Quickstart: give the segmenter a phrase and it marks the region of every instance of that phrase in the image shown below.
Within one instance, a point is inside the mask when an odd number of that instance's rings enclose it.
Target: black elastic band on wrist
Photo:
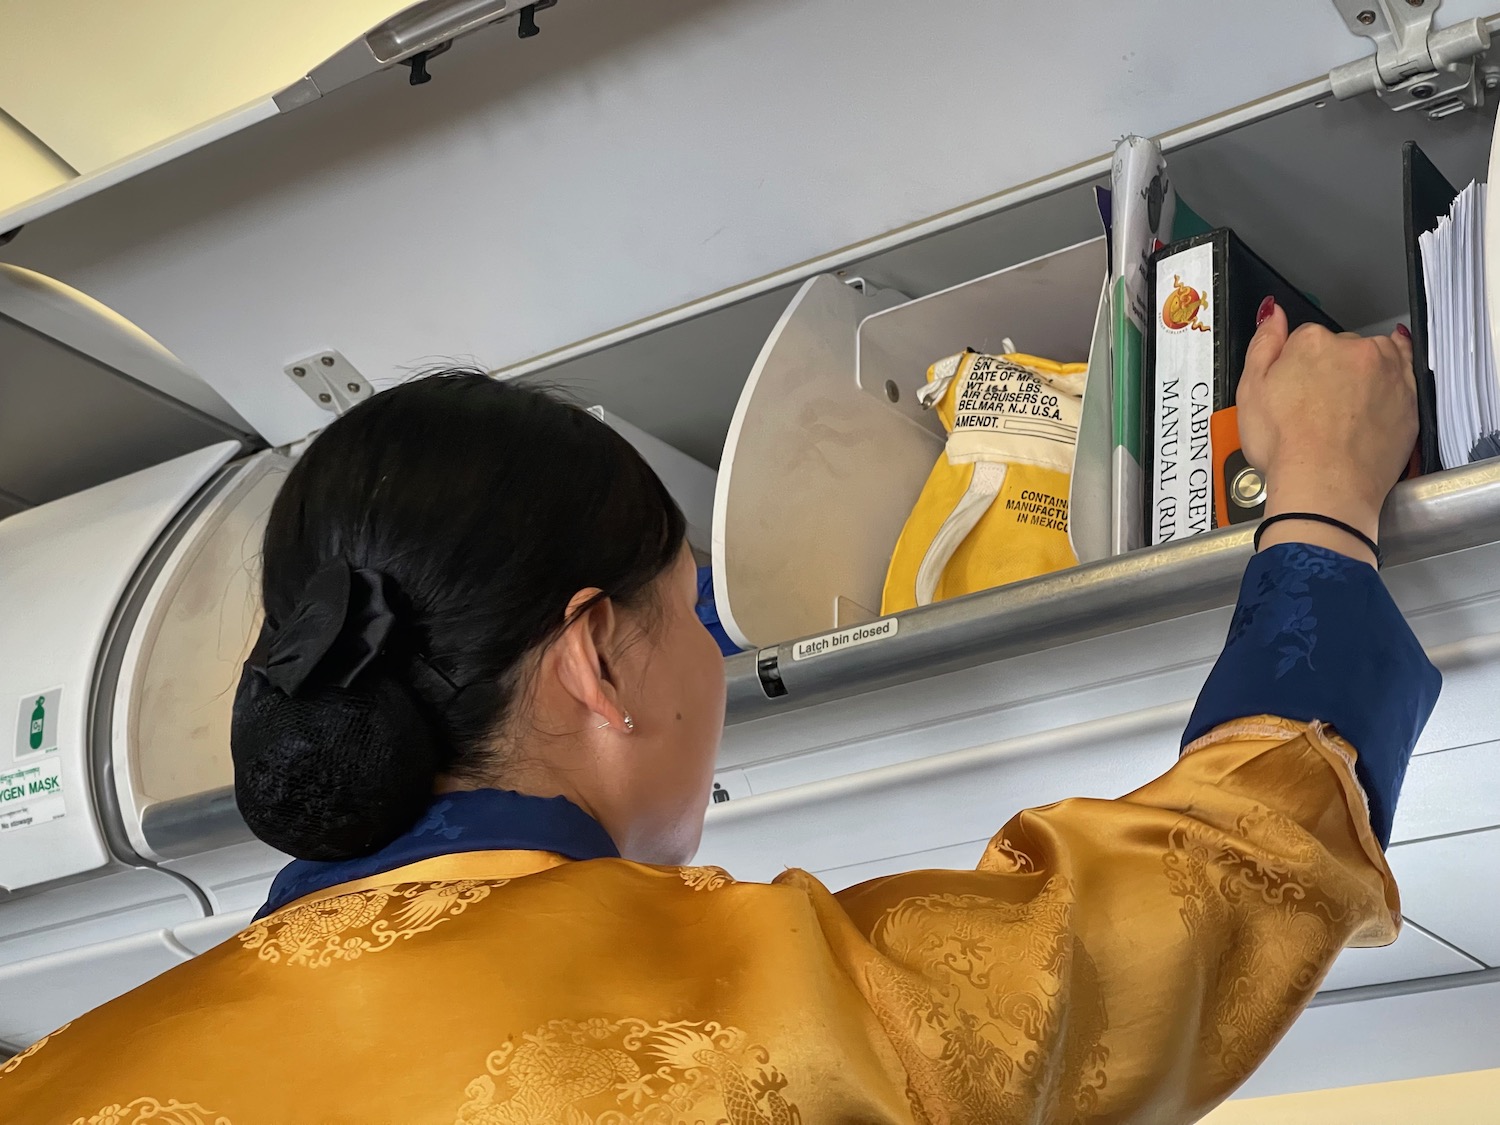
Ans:
[[[1377,568],[1383,566],[1383,555],[1377,543],[1367,535],[1344,521],[1320,513],[1300,512],[1285,512],[1271,516],[1261,521],[1254,535],[1253,543],[1255,551],[1259,551],[1261,539],[1265,531],[1274,524],[1281,521],[1300,520],[1315,522],[1331,526],[1341,530],[1365,544],[1374,555]]]

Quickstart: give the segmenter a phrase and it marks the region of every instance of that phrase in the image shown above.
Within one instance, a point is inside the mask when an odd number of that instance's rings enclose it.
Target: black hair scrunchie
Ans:
[[[380,571],[352,568],[345,560],[334,560],[315,573],[287,622],[279,626],[268,617],[246,667],[288,696],[296,697],[307,686],[348,688],[384,651],[397,622],[388,595],[388,579]]]

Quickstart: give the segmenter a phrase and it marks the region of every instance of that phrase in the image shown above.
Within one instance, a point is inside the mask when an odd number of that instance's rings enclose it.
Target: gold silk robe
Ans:
[[[1107,1122],[1175,1123],[1194,1120],[1228,1095],[1260,1062],[1302,1009],[1342,947],[1390,943],[1398,930],[1397,890],[1370,825],[1348,747],[1322,727],[1263,717],[1233,722],[1200,739],[1163,777],[1118,800],[1071,800],[1017,814],[994,838],[976,871],[921,871],[882,878],[834,895],[807,873],[792,869],[770,884],[739,883],[718,868],[646,866],[612,858],[573,863],[551,853],[504,851],[445,855],[297,901],[209,952],[61,1029],[0,1069],[0,1121],[10,1125],[590,1125]]]

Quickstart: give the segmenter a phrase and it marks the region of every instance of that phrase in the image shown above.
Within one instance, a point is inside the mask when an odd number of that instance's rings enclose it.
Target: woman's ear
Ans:
[[[587,716],[595,716],[612,726],[623,727],[626,709],[620,698],[615,672],[608,654],[616,651],[621,622],[613,602],[596,589],[588,588],[575,593],[566,610],[569,623],[543,656],[543,673],[551,671],[566,696]]]

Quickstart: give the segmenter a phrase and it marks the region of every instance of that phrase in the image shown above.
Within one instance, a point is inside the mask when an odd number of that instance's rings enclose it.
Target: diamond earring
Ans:
[[[632,716],[628,712],[623,715],[623,722],[627,733],[633,732],[635,728],[635,724]]]

